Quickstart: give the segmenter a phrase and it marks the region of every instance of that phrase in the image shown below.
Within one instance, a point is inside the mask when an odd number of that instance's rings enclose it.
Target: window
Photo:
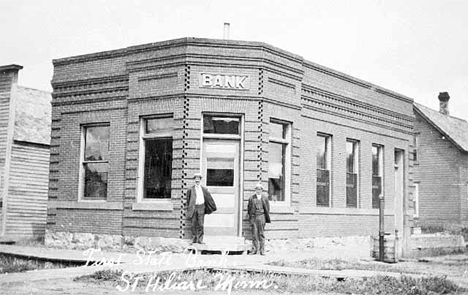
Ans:
[[[95,125],[93,126],[85,126],[82,128],[83,132],[84,148],[82,158],[81,173],[83,181],[81,186],[83,198],[91,200],[105,200],[107,197],[108,175],[109,165],[109,147],[110,125],[103,125],[99,126]]]
[[[203,121],[203,132],[206,134],[225,134],[240,135],[240,118],[227,117],[213,116],[204,116]]]
[[[358,166],[359,168],[359,162],[358,158],[359,152],[359,142],[355,140],[348,139],[346,143],[347,162],[346,172],[347,170],[346,185],[346,203],[347,207],[357,208],[358,192],[359,171]]]
[[[270,127],[269,147],[268,158],[269,163],[268,172],[268,192],[270,200],[274,202],[286,202],[287,190],[289,182],[290,148],[290,124],[274,121],[270,121]]]
[[[147,118],[142,120],[142,135],[141,146],[142,154],[140,154],[143,161],[140,165],[140,176],[142,173],[144,177],[140,177],[140,198],[147,199],[171,199],[172,166],[173,148],[172,130],[173,122],[173,117],[158,117],[156,118]]]
[[[316,202],[317,206],[323,206],[330,207],[330,190],[331,168],[331,136],[329,135],[317,134],[316,157],[317,173]]]
[[[418,132],[414,134],[413,141],[414,139],[413,146],[414,144],[413,151],[413,156],[414,164],[418,164],[419,162],[419,157],[418,153],[419,147],[419,141],[420,133]]]
[[[419,183],[414,183],[414,194],[413,198],[414,206],[414,213],[413,217],[415,218],[419,218]]]
[[[379,196],[383,193],[382,189],[383,185],[383,146],[377,145],[372,145],[372,208],[379,208]]]

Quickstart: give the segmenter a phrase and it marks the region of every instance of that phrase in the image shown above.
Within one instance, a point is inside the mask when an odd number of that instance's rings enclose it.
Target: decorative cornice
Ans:
[[[107,76],[101,77],[91,78],[85,79],[69,80],[65,81],[57,82],[52,81],[52,86],[55,90],[59,90],[62,88],[81,86],[96,85],[100,85],[102,84],[123,82],[124,83],[128,83],[128,78],[129,80],[128,74],[124,74],[122,75]]]
[[[362,81],[355,79],[350,76],[327,69],[321,66],[316,65],[311,63],[307,61],[304,62],[304,67],[313,70],[339,79],[348,82],[362,87],[368,89],[372,88],[372,84]]]
[[[407,126],[398,124],[394,124],[394,122],[377,118],[367,115],[362,115],[372,120],[361,119],[355,116],[351,115],[346,115],[346,114],[323,108],[315,107],[311,105],[303,104],[303,107],[310,110],[317,111],[321,113],[326,113],[331,115],[336,116],[355,121],[379,127],[385,129],[387,129],[406,134],[412,135],[413,131],[412,126]],[[379,121],[405,128],[405,129],[398,128],[387,125],[389,124],[384,124],[376,123]],[[343,108],[339,110],[346,111],[348,109]],[[353,111],[354,115],[359,114],[358,112],[354,112]],[[318,103],[316,104],[322,104]]]
[[[143,76],[138,78],[138,82],[154,80],[160,80],[165,79],[174,78],[178,76],[178,73],[176,72],[172,72],[170,73],[166,73],[162,74],[154,75]]]
[[[303,109],[302,108],[302,106],[295,105],[280,101],[271,99],[269,98],[264,97],[261,99],[265,102],[271,103],[272,104],[289,108],[299,110]],[[264,123],[267,124],[268,124],[268,122]]]
[[[322,66],[319,66],[308,61],[304,61],[304,67],[336,78],[347,82],[381,94],[409,103],[413,103],[413,100],[411,99],[385,89],[379,87],[373,84],[353,77],[327,68]]]
[[[53,107],[56,106],[78,105],[85,104],[101,103],[103,102],[120,101],[125,100],[127,99],[127,95],[123,96],[115,96],[109,97],[99,98],[99,100],[93,99],[85,99],[69,101],[52,101],[51,104]]]
[[[112,108],[96,108],[91,110],[87,109],[81,110],[65,111],[61,113],[63,114],[74,114],[92,112],[102,112],[121,111],[125,111],[128,109],[125,107],[114,107]]]
[[[293,89],[294,91],[296,90],[296,86],[294,84],[285,82],[280,80],[275,79],[270,77],[268,77],[268,82],[279,85],[285,87]]]
[[[407,122],[412,125],[413,120],[413,116],[406,115],[399,113],[367,103],[338,94],[325,90],[308,85],[304,84],[302,86],[302,91],[309,94],[316,95],[332,100],[337,101],[341,104],[345,104],[354,109],[359,108],[365,110],[374,112],[384,116],[396,118]],[[313,98],[308,97],[305,95],[302,97],[308,100],[313,100]]]
[[[178,94],[170,94],[166,95],[154,96],[136,97],[128,98],[128,103],[134,103],[143,101],[154,100],[164,100],[179,99],[183,99],[184,97],[184,93],[180,93]]]
[[[57,99],[67,97],[75,97],[91,95],[98,94],[110,94],[117,93],[128,92],[129,88],[128,86],[112,86],[114,87],[109,87],[94,89],[76,91],[58,92],[59,93],[55,92],[52,94],[53,99]]]
[[[138,67],[129,67],[127,68],[128,72],[132,73],[137,72],[144,71],[157,70],[162,69],[166,69],[178,67],[182,67],[186,65],[185,59],[177,62],[158,64],[156,65],[150,65]]]
[[[302,77],[303,73],[302,66],[298,67],[292,67],[261,56],[257,57],[226,55],[198,54],[192,53],[185,53],[183,54],[177,54],[160,57],[156,57],[134,61],[127,62],[129,72],[159,69],[163,68],[180,66],[184,62],[189,65],[214,66],[227,66],[235,68],[254,68],[265,67],[265,65],[270,65],[269,69],[272,71],[283,73],[283,72],[275,68],[283,69],[292,73],[285,73],[283,75],[292,79],[302,81]],[[216,60],[223,61],[221,62],[216,62]]]

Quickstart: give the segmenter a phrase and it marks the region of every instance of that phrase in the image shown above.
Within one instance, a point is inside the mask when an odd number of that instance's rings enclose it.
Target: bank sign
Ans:
[[[250,76],[246,75],[240,75],[218,74],[200,73],[199,79],[199,83],[200,87],[204,88],[221,89],[244,90],[250,90]]]

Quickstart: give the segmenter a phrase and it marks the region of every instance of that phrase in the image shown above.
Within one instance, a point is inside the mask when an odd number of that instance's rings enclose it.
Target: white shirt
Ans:
[[[204,204],[204,197],[203,192],[200,185],[195,185],[196,197],[196,205]]]

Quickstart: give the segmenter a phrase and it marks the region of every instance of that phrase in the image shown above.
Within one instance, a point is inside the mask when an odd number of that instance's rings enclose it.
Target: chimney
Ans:
[[[450,115],[449,113],[448,102],[450,98],[448,92],[440,92],[438,97],[439,101],[439,111],[441,114],[449,116]]]
[[[10,65],[0,66],[0,80],[3,82],[9,83],[11,85],[16,84],[18,81],[18,73],[23,67],[19,65],[13,64]]]
[[[226,40],[229,39],[229,35],[230,25],[229,23],[224,23],[224,38],[222,38]]]

